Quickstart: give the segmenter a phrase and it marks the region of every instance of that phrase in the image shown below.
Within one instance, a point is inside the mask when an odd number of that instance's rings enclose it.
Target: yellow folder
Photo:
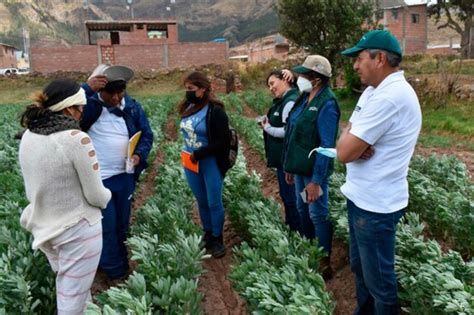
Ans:
[[[130,160],[131,157],[134,153],[137,145],[141,136],[142,132],[140,131],[139,131],[133,135],[129,140],[127,156]]]

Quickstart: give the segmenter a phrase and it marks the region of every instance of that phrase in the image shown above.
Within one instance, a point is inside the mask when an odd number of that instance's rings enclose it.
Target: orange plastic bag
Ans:
[[[194,164],[191,160],[191,153],[190,153],[186,151],[182,151],[181,153],[181,157],[182,165],[187,169],[196,173],[199,173],[199,163],[197,160]]]

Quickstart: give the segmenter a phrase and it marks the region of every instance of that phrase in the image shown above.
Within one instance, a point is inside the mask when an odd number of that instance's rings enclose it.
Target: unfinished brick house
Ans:
[[[0,44],[0,68],[16,68],[17,66],[17,61],[15,55],[15,47],[7,44],[1,43]]]
[[[33,71],[44,73],[59,71],[73,71],[90,72],[97,65],[103,63],[126,65],[137,71],[142,71],[194,66],[212,63],[221,64],[226,62],[228,55],[228,43],[206,42],[178,42],[178,30],[176,21],[170,20],[165,21],[151,20],[134,20],[132,21],[89,21],[85,23],[87,41],[88,45],[76,45],[68,47],[51,47],[45,48],[35,47],[31,48],[31,67]]]
[[[408,0],[404,1],[400,0],[382,0],[378,2],[380,10],[378,15],[379,23],[384,26],[384,29],[388,30],[398,39],[405,54],[414,54],[423,53],[426,51],[428,39],[428,25],[427,4],[427,0]]]

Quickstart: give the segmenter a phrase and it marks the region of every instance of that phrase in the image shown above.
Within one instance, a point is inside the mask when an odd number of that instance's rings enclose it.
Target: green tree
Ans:
[[[348,0],[279,0],[277,6],[277,10],[280,20],[280,32],[296,44],[310,52],[326,56],[336,70],[342,64],[341,51],[355,44],[360,38],[363,32],[362,28],[364,23],[370,21],[373,15],[372,1]]]
[[[474,23],[473,18],[474,8],[474,4],[473,0],[438,0],[435,4],[429,6],[428,11],[429,17],[434,16],[438,29],[449,28],[454,30],[461,35],[461,54],[463,58],[474,58]],[[444,15],[447,19],[440,23]]]

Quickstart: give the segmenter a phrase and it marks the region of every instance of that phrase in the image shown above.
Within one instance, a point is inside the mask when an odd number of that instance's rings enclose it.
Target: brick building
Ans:
[[[17,66],[17,61],[15,56],[15,52],[16,48],[10,45],[2,43],[0,43],[0,68],[16,68]]]
[[[35,47],[31,48],[30,61],[32,70],[41,73],[48,73],[58,71],[74,71],[89,72],[100,63],[126,65],[137,71],[142,71],[194,66],[209,64],[221,64],[227,62],[228,52],[228,43],[204,42],[194,42],[184,43],[178,41],[178,31],[176,21],[136,20],[132,21],[89,21],[85,23],[87,41],[89,45],[76,45],[68,47],[49,47],[45,48]]]
[[[399,41],[405,54],[412,54],[423,53],[426,51],[428,39],[428,25],[427,4],[427,0],[381,0],[379,3],[380,13],[378,16],[379,20],[379,24],[383,25],[385,29],[389,30]]]
[[[261,38],[257,40],[235,47],[231,48],[230,53],[230,59],[234,59],[251,62],[260,63],[273,59],[285,60],[288,58],[289,48],[289,44],[288,40],[279,34],[275,34]]]

